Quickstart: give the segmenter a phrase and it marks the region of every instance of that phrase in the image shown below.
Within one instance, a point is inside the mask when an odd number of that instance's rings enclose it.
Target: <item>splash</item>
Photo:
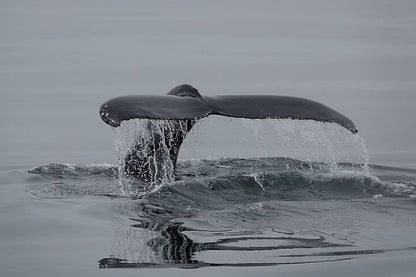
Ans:
[[[270,123],[274,128],[277,137],[281,137],[282,147],[295,153],[301,159],[305,161],[320,161],[325,163],[330,168],[330,172],[337,172],[339,169],[339,164],[343,162],[353,163],[359,165],[365,175],[369,173],[368,165],[369,161],[369,155],[364,140],[360,135],[352,133],[338,124],[326,122],[322,122],[311,120],[291,120],[292,122],[285,120],[271,120]]]
[[[165,184],[171,184],[174,180],[174,173],[176,160],[180,144],[188,132],[189,128],[189,120],[161,120],[139,119],[131,119],[133,120],[123,121],[118,128],[115,128],[116,139],[115,140],[115,147],[119,163],[119,176],[120,184],[123,195],[140,196],[156,191]]]
[[[198,121],[184,143],[179,157],[183,160],[197,159],[240,158],[287,157],[311,163],[318,162],[325,164],[325,168],[329,165],[331,173],[340,170],[340,163],[351,163],[355,165],[357,171],[362,171],[365,175],[369,172],[368,168],[369,156],[363,139],[357,134],[353,134],[338,124],[311,120],[275,119],[254,119],[226,118],[219,116],[211,116]]]
[[[365,175],[369,175],[369,157],[363,138],[334,123],[322,122],[311,120],[269,119],[239,119],[214,117],[206,119],[199,120],[194,130],[187,141],[183,152],[189,152],[189,157],[203,159],[210,157],[288,157],[310,163],[310,170],[314,170],[312,164],[320,162],[332,173],[342,170],[341,163],[352,163]],[[140,196],[157,191],[165,184],[171,184],[174,180],[175,165],[180,145],[196,121],[184,120],[165,120],[133,119],[127,121],[123,121],[119,127],[115,128],[116,138],[115,146],[119,162],[119,179],[123,195]],[[234,153],[229,153],[230,149],[234,149]],[[202,150],[206,151],[202,154],[197,152]],[[289,164],[287,170],[291,170]]]
[[[238,122],[246,128],[251,129],[257,143],[261,148],[263,157],[277,156],[294,158],[300,160],[308,162],[322,162],[330,167],[330,172],[335,172],[339,170],[339,164],[344,162],[356,164],[362,171],[365,175],[369,174],[369,155],[364,140],[360,135],[352,133],[338,124],[326,122],[321,122],[313,120],[268,119],[259,120],[255,119],[243,119]]]

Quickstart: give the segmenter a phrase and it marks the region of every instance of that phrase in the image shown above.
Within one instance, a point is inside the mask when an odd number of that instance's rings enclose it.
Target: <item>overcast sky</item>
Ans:
[[[164,94],[177,84],[190,83],[206,95],[231,94],[279,94],[305,97],[323,102],[351,118],[367,142],[372,158],[372,162],[407,166],[416,165],[416,125],[415,121],[416,83],[416,1],[393,1],[374,0],[340,1],[111,1],[101,0],[57,1],[53,0],[39,1],[0,0],[0,139],[1,165],[14,164],[31,165],[55,161],[66,162],[107,161],[113,159],[113,135],[109,127],[102,123],[98,116],[98,106],[111,97],[126,94]]]

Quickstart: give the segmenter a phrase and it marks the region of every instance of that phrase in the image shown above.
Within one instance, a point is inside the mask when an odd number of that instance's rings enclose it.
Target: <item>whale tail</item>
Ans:
[[[151,142],[142,143],[138,142],[125,157],[124,166],[125,175],[138,179],[147,183],[159,180],[158,172],[162,172],[160,167],[163,163],[165,156],[161,154],[162,149],[168,149],[170,159],[175,167],[180,147],[187,134],[198,119],[211,115],[219,115],[231,117],[257,119],[289,119],[312,120],[337,123],[353,133],[357,133],[354,123],[349,119],[340,113],[318,102],[302,98],[286,96],[258,95],[229,95],[210,97],[204,97],[192,86],[184,84],[176,87],[163,96],[138,95],[117,97],[106,102],[100,107],[100,116],[104,122],[114,127],[120,126],[121,122],[133,119],[146,119],[167,120],[171,123],[156,132],[150,124],[147,131],[153,134]],[[155,157],[156,162],[150,164],[144,155]]]

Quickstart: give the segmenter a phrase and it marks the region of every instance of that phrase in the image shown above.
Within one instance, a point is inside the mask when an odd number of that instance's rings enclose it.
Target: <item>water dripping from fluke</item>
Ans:
[[[119,178],[122,194],[131,196],[140,197],[152,192],[157,191],[162,185],[173,183],[176,163],[180,147],[185,137],[195,123],[195,120],[161,120],[139,119],[134,119],[126,121],[122,121],[119,127],[115,128],[116,137],[115,146],[119,162]]]
[[[272,153],[276,156],[291,157],[309,164],[312,171],[317,161],[323,164],[334,174],[343,169],[338,166],[345,160],[349,162],[350,155],[355,155],[353,164],[357,164],[364,176],[370,176],[368,164],[369,158],[363,139],[357,134],[353,134],[346,129],[336,124],[311,120],[271,119],[260,120],[250,119],[229,119],[230,130],[234,126],[243,126],[246,134],[234,134],[243,138],[249,133],[256,138],[254,144],[260,145],[264,151],[259,151],[259,156],[266,157]],[[119,162],[119,179],[122,195],[132,197],[142,197],[157,191],[164,185],[172,184],[175,180],[175,170],[180,148],[182,143],[197,121],[188,119],[178,120],[132,119],[120,122],[122,123],[115,130],[116,137],[115,146]],[[264,142],[267,138],[271,138],[271,143]],[[198,124],[194,133],[199,132]],[[209,120],[203,119],[203,125]],[[287,170],[291,169],[289,164]]]
[[[257,144],[261,145],[263,149],[261,157],[287,157],[310,163],[315,162],[320,162],[329,167],[330,171],[336,173],[340,169],[339,164],[345,162],[351,163],[357,165],[365,175],[369,175],[369,155],[363,138],[357,133],[352,133],[347,129],[338,124],[313,120],[281,119],[238,119],[238,123],[234,118],[232,123],[241,125],[251,130]]]

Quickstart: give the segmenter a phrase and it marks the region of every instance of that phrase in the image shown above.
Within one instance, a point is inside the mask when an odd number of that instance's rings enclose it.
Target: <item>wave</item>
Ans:
[[[336,169],[324,163],[306,162],[288,158],[259,158],[255,159],[230,159],[179,161],[175,181],[169,183],[165,183],[155,195],[169,193],[174,197],[179,194],[189,202],[199,203],[210,202],[217,203],[231,201],[235,203],[242,203],[250,201],[285,200],[291,201],[302,200],[325,200],[350,199],[374,197],[415,197],[416,170],[396,168],[374,165],[370,165],[371,173],[364,171],[361,165],[348,163],[338,164]],[[61,185],[62,193],[86,195],[88,192],[92,195],[104,195],[109,194],[113,197],[121,196],[118,184],[118,166],[110,164],[74,165],[70,164],[51,164],[32,168],[27,172],[49,178],[59,182],[51,182],[56,186]],[[65,191],[64,186],[72,184],[70,191]]]

